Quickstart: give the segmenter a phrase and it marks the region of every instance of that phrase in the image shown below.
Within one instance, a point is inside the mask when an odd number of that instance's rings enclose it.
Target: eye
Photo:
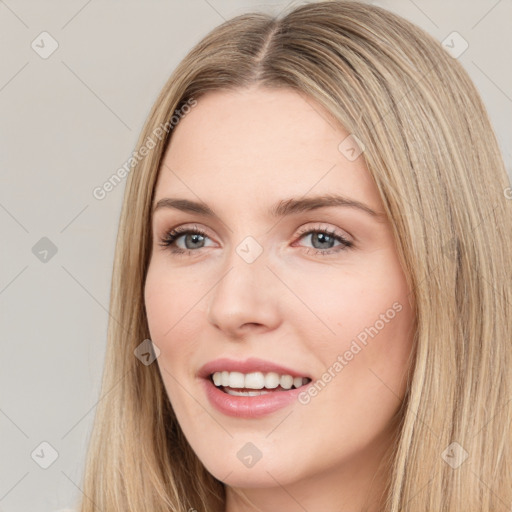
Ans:
[[[347,249],[353,247],[353,243],[345,238],[341,233],[337,233],[336,230],[320,229],[309,229],[305,228],[300,233],[300,239],[309,238],[310,241],[315,254],[320,254],[325,255],[339,252]],[[338,241],[338,245],[334,244]]]
[[[161,240],[159,245],[165,247],[169,247],[172,253],[179,254],[183,254],[185,253],[190,254],[196,250],[194,249],[200,249],[204,247],[205,240],[209,238],[205,232],[194,226],[195,227],[178,227],[167,232]],[[182,237],[186,247],[179,247],[177,243]]]
[[[180,255],[198,253],[197,249],[206,248],[205,241],[210,239],[204,231],[196,227],[178,227],[167,232],[158,245],[169,249],[173,254]],[[337,253],[352,247],[353,243],[345,238],[341,233],[337,233],[336,230],[320,229],[310,229],[304,228],[299,233],[299,239],[306,239],[309,237],[314,253],[325,255]],[[184,247],[180,247],[178,242],[183,238]],[[311,252],[308,249],[307,253]]]

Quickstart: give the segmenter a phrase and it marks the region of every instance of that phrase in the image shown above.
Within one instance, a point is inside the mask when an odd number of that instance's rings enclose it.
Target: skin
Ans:
[[[203,201],[219,215],[219,219],[163,207],[155,212],[152,226],[153,248],[145,286],[145,301],[151,338],[161,351],[157,361],[168,395],[187,440],[208,471],[227,485],[227,512],[257,510],[240,499],[233,489],[241,490],[260,510],[346,512],[380,510],[380,497],[387,475],[376,471],[394,431],[391,422],[406,391],[405,375],[412,346],[414,319],[410,292],[396,250],[390,222],[351,207],[332,206],[274,219],[265,212],[279,200],[329,193],[341,194],[365,204],[377,212],[383,212],[382,201],[361,156],[351,162],[337,147],[349,134],[311,99],[291,90],[252,89],[208,92],[175,128],[157,181],[154,204],[166,196]],[[196,372],[205,363],[223,356],[240,360],[257,357],[286,365],[320,380],[364,329],[374,325],[390,309],[396,312],[362,347],[306,405],[298,402],[258,419],[241,419],[223,415],[209,403]],[[208,234],[204,239],[183,235],[174,243],[180,248],[190,248],[190,254],[175,254],[159,244],[169,230],[178,226],[197,227]],[[252,236],[264,250],[254,262],[246,263],[235,250],[247,236]],[[249,469],[236,457],[239,450],[249,441],[261,452],[261,459]],[[335,231],[354,243],[348,249],[332,238],[316,240],[302,228]]]

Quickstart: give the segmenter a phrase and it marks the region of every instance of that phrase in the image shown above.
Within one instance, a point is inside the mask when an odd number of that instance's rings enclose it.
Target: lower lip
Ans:
[[[242,418],[258,418],[266,415],[285,407],[295,401],[300,393],[304,391],[307,385],[285,391],[276,391],[256,396],[234,396],[224,392],[219,388],[217,388],[209,378],[202,379],[204,383],[206,394],[211,404],[222,413],[230,416]]]

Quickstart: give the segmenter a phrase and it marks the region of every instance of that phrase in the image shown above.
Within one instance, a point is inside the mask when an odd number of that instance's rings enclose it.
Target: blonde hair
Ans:
[[[153,107],[138,140],[138,149],[177,112],[209,91],[251,87],[290,88],[318,102],[349,132],[365,144],[364,158],[393,226],[397,250],[414,297],[416,325],[413,362],[406,396],[400,407],[400,432],[390,449],[385,512],[480,511],[509,510],[512,502],[512,413],[509,401],[512,394],[512,289],[512,202],[503,193],[510,184],[493,130],[480,97],[461,64],[444,50],[439,42],[409,22],[381,8],[352,1],[329,1],[304,4],[277,17],[259,13],[244,14],[221,24],[196,45],[175,69]],[[149,335],[144,305],[144,283],[151,253],[151,207],[160,164],[172,130],[132,169],[127,182],[118,233],[112,281],[108,343],[100,397],[87,456],[81,512],[176,511],[224,511],[225,485],[207,472],[182,433],[168,399],[156,364],[143,365],[133,352]]]

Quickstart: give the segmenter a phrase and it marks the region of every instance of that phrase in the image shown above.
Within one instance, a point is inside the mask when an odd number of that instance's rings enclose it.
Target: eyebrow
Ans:
[[[386,216],[384,212],[377,212],[364,203],[339,195],[330,194],[304,198],[293,198],[279,201],[268,210],[269,215],[276,218],[283,217],[327,207],[345,207],[354,208],[366,213],[381,222],[385,220]],[[181,211],[195,213],[209,217],[220,218],[207,204],[186,199],[176,198],[163,198],[158,201],[154,207],[153,213],[160,209],[167,208],[177,209]]]

